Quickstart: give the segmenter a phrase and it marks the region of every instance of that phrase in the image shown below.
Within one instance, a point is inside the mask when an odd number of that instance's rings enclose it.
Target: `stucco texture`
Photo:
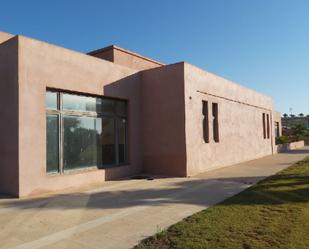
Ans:
[[[134,70],[116,65],[110,62],[35,40],[19,36],[19,155],[19,196],[32,195],[76,186],[99,183],[108,179],[118,178],[139,172],[142,165],[140,123],[140,84],[139,77]],[[102,95],[126,99],[129,103],[129,165],[101,170],[95,170],[52,176],[46,174],[46,117],[45,96],[47,88],[52,88],[88,94]]]
[[[190,176],[206,171],[262,157],[274,153],[274,120],[278,120],[274,113],[272,99],[268,97],[186,63],[182,62],[169,65],[164,65],[123,49],[112,47],[112,50],[101,50],[97,53],[88,55],[80,53],[22,36],[11,36],[0,32],[0,115],[7,122],[1,122],[0,127],[1,136],[0,149],[3,154],[0,163],[0,191],[18,196],[34,195],[74,187],[99,184],[105,181],[142,173],[175,176]],[[96,169],[77,171],[56,175],[47,175],[46,170],[46,110],[45,101],[47,89],[56,89],[62,91],[124,99],[128,101],[128,134],[129,164],[105,169]],[[218,103],[219,142],[215,142],[212,134],[212,103]],[[202,101],[208,101],[209,135],[209,144],[203,140],[203,124]],[[269,114],[270,130],[270,138],[263,138],[262,113]]]
[[[187,171],[189,176],[205,171],[238,163],[272,154],[273,150],[273,129],[271,128],[269,140],[263,138],[262,112],[270,115],[270,127],[273,127],[271,120],[273,105],[271,98],[263,95],[208,72],[202,70],[186,63],[184,67],[185,75],[185,97],[186,125]],[[205,143],[203,136],[203,128],[202,101],[208,101],[209,111],[209,131],[210,139],[209,143]],[[219,142],[217,143],[213,140],[212,113],[212,103],[218,103],[219,133]]]
[[[186,176],[186,156],[185,133],[185,112],[184,91],[183,62],[145,71],[142,72],[142,117],[143,139],[143,170],[148,173],[169,175],[176,176]]]

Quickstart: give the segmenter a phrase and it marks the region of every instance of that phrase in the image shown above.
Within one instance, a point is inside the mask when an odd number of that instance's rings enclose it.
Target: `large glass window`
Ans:
[[[58,139],[59,141],[58,116],[56,115],[49,115],[48,113],[46,121],[47,131],[46,135],[47,143],[47,172],[58,172],[59,170],[59,146]]]
[[[102,102],[102,110],[104,114],[108,114],[113,115],[115,112],[115,101],[111,99],[103,99]]]
[[[116,104],[116,114],[121,116],[125,116],[127,111],[126,108],[126,102],[122,101],[117,101]]]
[[[47,172],[63,172],[67,170],[79,169],[89,167],[95,167],[100,168],[108,166],[108,167],[127,163],[127,105],[126,101],[104,98],[83,96],[74,94],[47,91],[46,97],[47,113]]]
[[[85,111],[95,112],[99,112],[101,107],[101,98],[93,97],[82,96],[73,94],[63,94],[63,109],[66,110]]]
[[[58,97],[56,96],[58,96],[56,92],[47,92],[46,95],[46,105],[47,109],[57,109]]]
[[[68,116],[63,116],[63,151],[64,169],[72,169],[96,166],[100,167],[102,163],[102,149],[101,136],[102,132],[101,125],[101,119],[99,118],[88,117]]]
[[[108,117],[104,117],[102,121],[102,126],[103,130],[102,135],[102,140],[103,146],[102,144],[103,154],[103,165],[112,165],[116,163],[116,148],[115,123],[115,119],[113,118]]]
[[[127,150],[126,145],[126,139],[127,141],[126,134],[126,122],[127,122],[125,118],[120,118],[117,120],[118,130],[118,147],[119,159],[119,163],[125,163],[126,159]]]

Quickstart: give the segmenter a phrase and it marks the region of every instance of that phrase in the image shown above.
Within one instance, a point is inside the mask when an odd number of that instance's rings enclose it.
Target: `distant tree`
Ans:
[[[289,117],[288,116],[288,114],[284,113],[283,116],[285,118]]]
[[[291,126],[293,127],[291,128],[293,136],[295,136],[298,141],[302,139],[306,134],[307,130],[306,127],[300,124],[296,124],[298,125]]]
[[[309,115],[306,115],[307,118],[309,118]]]
[[[305,114],[301,113],[297,116],[302,117],[304,117],[304,115]]]
[[[294,114],[290,114],[290,117],[294,118],[296,116]]]

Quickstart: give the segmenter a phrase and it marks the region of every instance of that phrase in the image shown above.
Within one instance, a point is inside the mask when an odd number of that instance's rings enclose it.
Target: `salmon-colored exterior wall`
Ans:
[[[100,183],[104,181],[142,173],[158,174],[173,176],[189,176],[205,171],[260,157],[274,153],[274,116],[272,99],[249,89],[240,86],[232,82],[183,62],[169,65],[164,65],[114,46],[112,50],[104,50],[88,55],[80,53],[21,36],[5,36],[0,34],[0,114],[3,121],[0,125],[0,149],[2,156],[0,163],[0,192],[21,196],[35,195],[67,188]],[[91,95],[111,97],[128,100],[128,136],[129,164],[105,169],[85,169],[57,175],[47,175],[46,170],[46,108],[45,104],[46,92],[48,88]],[[215,144],[212,136],[211,107],[212,102],[219,104],[219,126],[220,142]],[[203,141],[203,127],[202,100],[209,101],[210,143]],[[263,139],[262,112],[270,115],[270,139]]]
[[[187,172],[190,176],[205,171],[234,164],[245,161],[250,160],[269,155],[273,153],[273,127],[271,119],[273,108],[273,104],[271,98],[236,84],[223,78],[204,71],[196,67],[186,63],[185,66],[185,99],[186,121]],[[209,131],[210,139],[209,143],[205,143],[203,136],[203,128],[202,101],[208,101]],[[219,141],[217,144],[213,138],[212,113],[212,103],[218,103],[219,133]],[[270,139],[264,139],[263,132],[262,113],[270,114]]]
[[[14,37],[14,36],[8,33],[2,32],[0,32],[0,44]]]
[[[148,173],[169,175],[178,176],[186,176],[186,154],[185,121],[184,83],[184,63],[178,63],[160,68],[148,70],[142,72],[142,117],[143,139],[143,170]]]
[[[19,161],[19,196],[39,194],[48,191],[53,191],[70,187],[102,182],[108,179],[112,179],[134,174],[140,171],[142,166],[140,123],[140,103],[139,77],[134,70],[116,65],[112,63],[35,40],[19,36]],[[89,94],[101,95],[125,99],[129,100],[129,134],[130,148],[129,157],[130,165],[118,167],[103,170],[78,171],[74,173],[52,176],[46,174],[46,117],[45,96],[47,88],[52,88]]]

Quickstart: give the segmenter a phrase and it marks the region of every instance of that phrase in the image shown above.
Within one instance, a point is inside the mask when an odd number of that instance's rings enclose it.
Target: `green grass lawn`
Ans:
[[[195,214],[172,226],[167,230],[145,240],[134,249],[143,249],[147,248],[154,249],[176,248],[191,249],[206,248],[215,249],[219,248],[232,249],[236,248],[245,249],[263,249],[270,248],[274,249],[278,248],[291,249],[309,249],[309,157],[284,170],[277,174],[266,179],[237,195],[230,198],[219,204]]]

